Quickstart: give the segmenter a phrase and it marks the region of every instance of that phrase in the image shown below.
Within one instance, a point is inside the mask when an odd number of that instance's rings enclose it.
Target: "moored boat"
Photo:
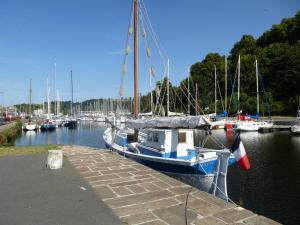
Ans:
[[[30,121],[29,122],[24,124],[23,129],[23,130],[28,131],[33,131],[38,129],[38,128],[37,124]]]
[[[56,129],[55,123],[54,125],[50,120],[46,120],[41,126],[41,128],[40,126],[41,131],[51,131]]]
[[[297,113],[297,117],[295,122],[293,126],[291,126],[291,132],[294,134],[300,134],[300,110],[298,109]],[[299,105],[300,107],[300,102]]]
[[[198,120],[193,119],[188,122],[182,118],[157,118],[148,120],[132,120],[128,122],[127,127],[123,129],[119,129],[115,127],[110,127],[104,132],[103,137],[106,147],[124,156],[132,159],[155,169],[166,172],[186,174],[197,174],[201,180],[203,179],[205,190],[210,191],[217,188],[222,191],[216,196],[227,199],[226,177],[228,165],[234,164],[236,160],[228,148],[216,149],[211,149],[203,147],[198,147],[194,146],[194,130],[189,128],[199,127],[200,125],[205,126],[205,120],[202,120],[202,117],[198,117]],[[138,138],[136,138],[136,131],[139,126]],[[166,124],[170,125],[166,129]],[[226,193],[226,196],[220,193]],[[161,121],[160,124],[156,122]],[[154,128],[149,128],[151,126]]]

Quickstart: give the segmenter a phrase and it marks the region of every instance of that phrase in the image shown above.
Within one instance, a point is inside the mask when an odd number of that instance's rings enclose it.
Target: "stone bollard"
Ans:
[[[58,169],[62,168],[63,162],[63,151],[61,150],[48,150],[47,166],[47,168],[52,169]]]

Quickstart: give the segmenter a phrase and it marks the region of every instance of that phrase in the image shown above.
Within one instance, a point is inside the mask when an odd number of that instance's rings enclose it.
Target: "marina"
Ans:
[[[39,3],[29,0],[25,4],[12,0],[3,5],[1,25],[4,35],[0,36],[3,49],[0,53],[0,158],[0,180],[4,179],[4,192],[0,192],[3,203],[0,207],[0,224],[28,225],[34,224],[91,225],[95,224],[168,225],[215,225],[236,224],[253,225],[300,224],[300,98],[300,1],[267,0],[263,2],[237,2],[233,0],[217,2],[192,0],[185,2],[140,0],[75,2],[62,1],[58,4],[50,2]],[[16,203],[16,217],[11,202]]]
[[[259,214],[275,220],[284,224],[295,224],[299,219],[297,207],[299,203],[299,184],[297,180],[300,176],[299,160],[300,156],[299,148],[300,140],[298,136],[292,135],[290,131],[279,131],[266,133],[248,132],[240,133],[243,141],[251,164],[251,168],[249,172],[245,172],[239,169],[237,165],[229,168],[227,179],[229,198],[243,207]],[[63,144],[79,145],[93,147],[99,149],[105,148],[105,143],[102,136],[107,127],[104,123],[88,122],[80,122],[77,130],[70,130],[64,127],[56,129],[56,132],[36,132],[32,133],[24,132],[21,137],[16,140],[15,145]],[[233,141],[233,133],[222,130],[213,130],[212,132],[225,146],[230,146]],[[194,186],[200,188],[197,176],[181,176],[170,173],[165,173]],[[206,135],[204,130],[195,131],[195,146],[200,145]],[[210,142],[208,146],[215,147],[214,142]]]

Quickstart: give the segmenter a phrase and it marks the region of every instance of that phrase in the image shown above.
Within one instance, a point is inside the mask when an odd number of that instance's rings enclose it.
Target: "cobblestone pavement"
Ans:
[[[263,225],[274,225],[279,223],[262,216],[257,215],[250,211],[230,203],[226,202],[207,193],[203,192],[143,165],[125,158],[117,154],[107,150],[97,150],[85,147],[77,146],[64,146],[64,153],[83,178],[88,182],[102,201],[104,201],[122,221],[129,224],[150,225],[155,224],[160,225],[180,225],[184,224],[199,225],[207,225],[211,224],[216,225],[232,224]],[[185,207],[187,198],[187,208]]]

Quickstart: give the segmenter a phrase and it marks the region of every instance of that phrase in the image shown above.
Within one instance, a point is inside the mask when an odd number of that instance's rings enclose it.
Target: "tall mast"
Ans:
[[[59,91],[57,88],[57,107],[56,112],[58,116],[60,113],[60,100],[59,95]]]
[[[239,107],[240,93],[240,56],[239,54],[238,61],[238,114],[239,112]]]
[[[188,115],[190,115],[190,70],[188,67]]]
[[[32,103],[32,79],[30,79],[30,83],[29,96],[29,115],[33,114],[32,113],[31,105]]]
[[[47,112],[48,110],[47,115],[47,119],[50,119],[51,110],[50,99],[50,91],[48,77],[47,79]]]
[[[215,114],[217,114],[217,76],[216,69],[216,65],[214,65],[214,69],[215,83]]]
[[[227,108],[227,58],[225,54],[225,112],[227,113],[226,116],[228,115]]]
[[[57,94],[56,91],[56,61],[54,64],[54,97],[56,93]],[[56,116],[57,112],[57,97],[56,95],[56,98],[53,99],[55,99],[54,104],[54,113]]]
[[[152,85],[152,76],[150,73],[149,77],[150,83],[149,81],[150,89],[150,103],[151,115],[153,116],[154,115],[153,110],[153,100]]]
[[[138,26],[137,28],[138,24],[137,25],[138,19],[137,11],[138,3],[137,5],[138,0],[134,0],[134,117],[137,118],[138,118],[138,113],[139,115],[138,108],[139,101],[138,98],[139,98],[138,93]]]
[[[43,114],[45,113],[45,107],[44,109],[45,99],[43,97],[42,102],[43,102],[42,106]]]
[[[73,82],[72,69],[71,72],[71,104],[70,102],[71,115],[73,115]]]
[[[255,60],[256,72],[256,84],[257,88],[256,86],[257,92],[257,115],[259,115],[259,91],[258,76],[258,65],[257,60]]]
[[[167,116],[169,116],[169,58],[167,61]]]
[[[196,85],[196,89],[195,87],[196,90],[195,97],[195,115],[198,115],[198,83],[194,84]]]

